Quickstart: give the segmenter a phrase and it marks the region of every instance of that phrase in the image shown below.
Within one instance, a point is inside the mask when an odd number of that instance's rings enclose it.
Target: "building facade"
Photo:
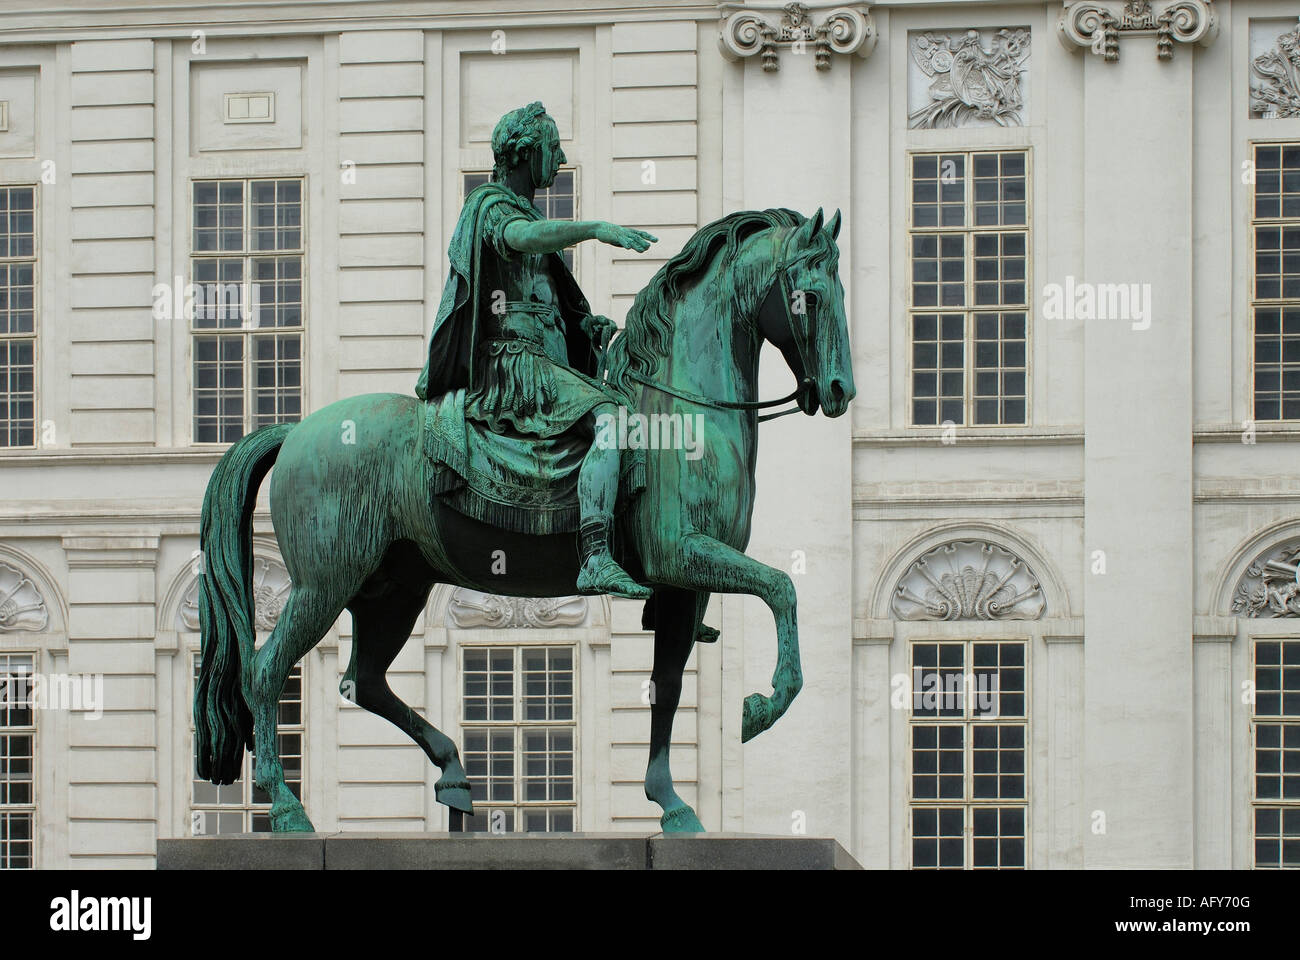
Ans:
[[[622,321],[635,295],[699,226],[736,209],[842,210],[839,241],[858,396],[843,419],[785,417],[762,427],[751,556],[791,573],[798,592],[805,686],[787,716],[742,748],[741,700],[767,688],[776,650],[770,613],[753,597],[714,597],[707,619],[722,635],[693,653],[674,733],[674,775],[709,830],[834,836],[869,868],[1298,867],[1300,852],[1300,8],[1280,1],[719,3],[696,0],[236,2],[2,3],[0,15],[0,675],[0,867],[152,867],[157,837],[266,828],[266,806],[250,781],[221,788],[193,781],[191,704],[197,653],[198,514],[206,479],[228,443],[250,430],[362,392],[411,392],[422,364],[461,198],[491,170],[490,130],[502,112],[540,98],[557,122],[568,164],[540,203],[549,216],[607,220],[652,231],[661,241],[642,255],[589,242],[566,254],[594,310]],[[395,691],[459,743],[482,803],[470,829],[656,832],[659,810],[644,797],[652,642],[637,603],[581,598],[525,602],[439,587],[390,673]],[[280,713],[285,768],[319,830],[446,830],[432,787],[439,773],[399,731],[339,696],[352,632],[346,615],[290,678]],[[255,523],[257,624],[269,631],[290,587],[266,512],[265,485]],[[763,396],[787,392],[791,375],[773,350],[761,370]]]

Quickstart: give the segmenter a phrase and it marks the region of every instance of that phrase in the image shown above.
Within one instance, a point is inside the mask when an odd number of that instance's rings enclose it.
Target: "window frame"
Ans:
[[[908,689],[903,747],[906,757],[904,792],[906,831],[904,847],[906,870],[953,871],[952,867],[917,867],[914,861],[915,814],[918,809],[959,809],[963,811],[963,871],[1007,870],[1012,869],[1029,870],[1033,868],[1032,819],[1033,746],[1030,713],[1033,701],[1032,660],[1033,638],[1005,634],[962,636],[918,635],[907,639],[905,649]],[[982,643],[1017,643],[1023,651],[1024,713],[1015,717],[982,717],[972,716],[972,698],[964,694],[974,689],[973,646]],[[973,798],[973,730],[976,725],[1017,726],[1023,730],[1024,771],[1024,795],[1021,799]],[[960,726],[963,730],[963,799],[919,798],[914,796],[914,731],[917,726],[946,726]],[[919,691],[914,686],[914,648],[920,645],[960,645],[963,649],[963,708],[961,717],[915,716],[915,697]],[[974,862],[974,817],[976,809],[1015,807],[1023,810],[1023,867],[975,867]]]
[[[1262,799],[1257,796],[1257,767],[1258,751],[1257,731],[1259,724],[1275,725],[1285,729],[1290,726],[1300,729],[1300,714],[1290,715],[1283,713],[1260,716],[1257,712],[1258,700],[1257,676],[1259,644],[1272,642],[1281,644],[1292,643],[1300,645],[1300,632],[1272,634],[1257,634],[1249,636],[1248,659],[1249,677],[1253,694],[1247,724],[1247,746],[1249,754],[1249,778],[1248,796],[1249,818],[1247,825],[1250,856],[1250,870],[1300,870],[1300,865],[1289,867],[1285,865],[1279,849],[1279,866],[1259,865],[1257,853],[1256,815],[1260,808],[1292,809],[1300,810],[1300,798],[1289,799],[1282,797]],[[1285,663],[1279,663],[1280,670]],[[1283,679],[1282,690],[1286,686]]]
[[[251,344],[257,335],[296,334],[299,338],[299,377],[300,415],[297,422],[307,415],[309,388],[308,339],[310,292],[308,273],[310,260],[309,197],[310,176],[305,173],[288,174],[230,175],[215,174],[187,177],[187,235],[184,258],[186,284],[194,284],[194,264],[196,260],[238,259],[242,261],[244,282],[251,285],[257,282],[251,275],[251,261],[258,259],[273,259],[294,255],[300,259],[300,323],[295,327],[256,327],[243,322],[237,327],[195,328],[195,317],[181,317],[185,324],[188,434],[190,445],[206,448],[227,447],[236,441],[197,439],[196,410],[195,341],[202,336],[220,337],[238,335],[243,338],[243,430],[241,438],[256,430],[256,389],[253,383],[254,360]],[[256,182],[273,182],[296,181],[300,184],[300,246],[295,250],[252,251],[248,244],[251,234],[251,185]],[[241,249],[237,251],[195,251],[194,246],[196,223],[195,184],[237,182],[243,183],[241,229]]]
[[[1247,141],[1248,162],[1255,178],[1250,185],[1246,214],[1246,226],[1248,237],[1248,262],[1250,269],[1247,284],[1247,326],[1245,400],[1248,422],[1268,425],[1272,428],[1300,427],[1300,417],[1288,418],[1284,417],[1283,400],[1279,399],[1279,419],[1261,419],[1257,416],[1256,367],[1256,314],[1258,309],[1274,307],[1281,311],[1290,308],[1300,311],[1300,297],[1280,297],[1261,301],[1257,294],[1259,274],[1257,264],[1259,250],[1257,242],[1258,228],[1273,226],[1282,229],[1289,225],[1300,230],[1300,217],[1285,218],[1280,208],[1278,217],[1260,219],[1256,214],[1258,178],[1257,156],[1260,148],[1276,147],[1280,150],[1290,147],[1300,148],[1300,137],[1275,139],[1254,138]],[[1279,382],[1279,394],[1284,396],[1285,392]],[[1283,195],[1279,184],[1279,198]],[[1279,360],[1279,365],[1284,367],[1284,361]],[[1279,272],[1279,281],[1285,274]],[[1279,166],[1280,177],[1283,168]]]
[[[4,866],[4,858],[0,856],[0,871],[11,870],[40,870],[40,812],[39,791],[41,784],[41,773],[39,764],[41,724],[37,723],[38,713],[37,706],[33,702],[30,708],[32,724],[21,727],[0,726],[0,732],[18,731],[21,735],[30,731],[31,743],[31,802],[26,804],[0,804],[0,814],[16,813],[29,815],[31,859],[29,868]],[[9,661],[25,657],[30,668],[29,677],[38,673],[42,651],[27,647],[17,648],[0,647],[0,656]]]
[[[41,374],[40,343],[42,338],[41,271],[41,195],[40,184],[34,181],[0,182],[0,190],[32,189],[33,245],[32,256],[28,258],[0,257],[0,263],[7,265],[15,263],[32,263],[32,331],[28,334],[0,333],[0,345],[17,340],[30,340],[32,347],[32,443],[28,445],[16,445],[0,444],[0,455],[13,451],[37,450],[41,447],[40,439]]]
[[[476,812],[480,809],[489,814],[493,809],[510,809],[514,814],[514,827],[504,833],[524,835],[530,832],[523,828],[523,813],[529,809],[569,809],[572,815],[573,833],[581,830],[581,806],[579,799],[581,788],[580,683],[580,645],[578,641],[559,638],[505,640],[497,637],[460,641],[456,649],[456,675],[458,740],[464,754],[466,750],[466,733],[470,730],[510,729],[517,731],[513,754],[515,799],[508,802],[475,804]],[[549,728],[564,727],[572,731],[573,795],[570,801],[540,800],[524,800],[523,738],[520,734],[528,728]],[[572,715],[569,721],[543,720],[529,721],[521,717],[524,692],[522,651],[529,649],[560,649],[569,651],[572,665]],[[514,719],[507,721],[494,720],[470,721],[465,720],[465,652],[510,650],[513,658],[513,701]],[[488,831],[465,830],[466,833],[491,833],[490,826]]]
[[[933,424],[914,422],[914,319],[917,314],[963,314],[963,423],[953,423],[954,428],[967,430],[1024,431],[1034,426],[1034,312],[1037,299],[1034,284],[1034,150],[1030,144],[987,145],[980,147],[912,147],[903,152],[905,186],[904,211],[906,250],[903,260],[905,373],[903,426],[908,430],[942,431],[947,428],[943,420]],[[1024,395],[1024,420],[1020,423],[975,423],[975,324],[977,316],[1023,312],[1025,320]],[[1024,306],[981,306],[974,304],[974,235],[981,233],[1005,234],[1021,232],[1025,236],[1025,297]],[[913,303],[913,237],[925,235],[934,236],[959,235],[968,238],[964,245],[964,303],[961,307],[918,306]],[[1025,168],[1025,223],[1021,225],[974,225],[974,157],[981,155],[998,155],[1017,152],[1023,156]],[[965,163],[964,217],[962,227],[920,226],[914,225],[914,160],[919,156],[947,157],[962,155]]]

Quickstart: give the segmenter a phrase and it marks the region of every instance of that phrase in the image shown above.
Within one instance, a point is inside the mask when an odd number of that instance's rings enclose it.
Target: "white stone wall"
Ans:
[[[807,572],[796,576],[806,686],[786,718],[752,744],[739,745],[740,701],[767,686],[775,654],[771,615],[753,598],[714,598],[708,618],[723,638],[693,654],[674,733],[674,775],[708,829],[834,835],[869,867],[909,866],[906,717],[890,705],[890,677],[907,671],[909,642],[919,638],[1023,638],[1030,644],[1030,865],[1250,867],[1250,717],[1238,694],[1251,675],[1250,637],[1299,633],[1293,621],[1234,618],[1231,593],[1251,559],[1299,530],[1298,424],[1262,425],[1242,444],[1250,409],[1251,190],[1239,177],[1253,140],[1300,139],[1300,119],[1253,119],[1248,109],[1252,22],[1290,29],[1295,11],[1280,1],[1216,2],[1218,37],[1157,61],[1153,36],[1122,36],[1117,64],[1058,40],[1059,3],[881,3],[869,7],[877,43],[866,55],[831,53],[828,70],[783,46],[775,73],[753,56],[730,62],[718,51],[718,10],[685,0],[558,12],[542,2],[406,5],[372,0],[341,21],[296,9],[268,25],[254,6],[231,18],[222,3],[118,4],[114,23],[95,8],[0,12],[0,96],[12,97],[10,132],[0,132],[0,183],[38,183],[38,448],[0,451],[0,559],[31,577],[51,614],[45,630],[0,632],[0,650],[35,651],[41,671],[103,673],[108,707],[100,721],[58,711],[39,716],[39,865],[151,867],[156,838],[188,832],[192,634],[177,621],[197,545],[198,503],[219,449],[191,444],[189,332],[152,314],[152,285],[189,272],[189,181],[202,176],[306,177],[305,408],[362,392],[412,390],[439,299],[465,171],[491,167],[490,128],[502,111],[540,97],[557,120],[578,188],[578,216],[643,227],[661,238],[645,256],[588,243],[577,252],[577,275],[595,310],[621,320],[637,292],[699,225],[738,208],[842,209],[840,244],[859,398],[842,420],[785,418],[763,428],[752,556],[785,570],[802,550]],[[907,160],[910,150],[1028,149],[1031,159],[1029,422],[1021,428],[959,428],[953,444],[907,422]],[[306,805],[319,830],[446,829],[447,815],[432,794],[437,772],[397,729],[340,699],[336,689],[352,643],[347,616],[306,660]],[[582,625],[502,637],[572,642],[577,653],[581,830],[654,830],[658,811],[641,792],[650,725],[641,690],[653,657],[637,603],[593,603]],[[1029,29],[1025,125],[910,128],[908,37],[919,31]],[[1019,556],[1041,580],[1043,617],[1000,624],[901,622],[889,605],[896,581],[928,549],[956,539],[985,539]],[[447,591],[438,591],[390,673],[395,691],[451,736],[459,737],[459,646],[484,637],[446,622]],[[1153,284],[1152,328],[1042,316],[1041,287],[1068,277]],[[277,93],[277,123],[233,128],[215,121],[223,92],[256,88]],[[786,393],[790,376],[775,353],[763,361],[762,394]],[[258,552],[276,556],[263,493]],[[749,4],[779,20],[781,4]]]

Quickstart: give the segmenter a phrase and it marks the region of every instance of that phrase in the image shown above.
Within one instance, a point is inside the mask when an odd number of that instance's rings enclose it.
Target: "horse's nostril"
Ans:
[[[841,403],[846,403],[849,398],[842,382],[838,379],[833,379],[830,385],[831,400],[837,405]]]

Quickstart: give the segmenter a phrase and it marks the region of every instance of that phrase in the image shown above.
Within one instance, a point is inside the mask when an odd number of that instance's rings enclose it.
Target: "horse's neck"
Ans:
[[[779,230],[771,228],[754,233],[741,242],[731,263],[720,264],[715,282],[698,284],[679,304],[675,316],[672,352],[667,379],[672,386],[723,401],[751,401],[756,399],[759,356],[762,340],[758,332],[758,312],[770,285],[779,248]],[[731,297],[721,297],[723,271],[730,273]]]

